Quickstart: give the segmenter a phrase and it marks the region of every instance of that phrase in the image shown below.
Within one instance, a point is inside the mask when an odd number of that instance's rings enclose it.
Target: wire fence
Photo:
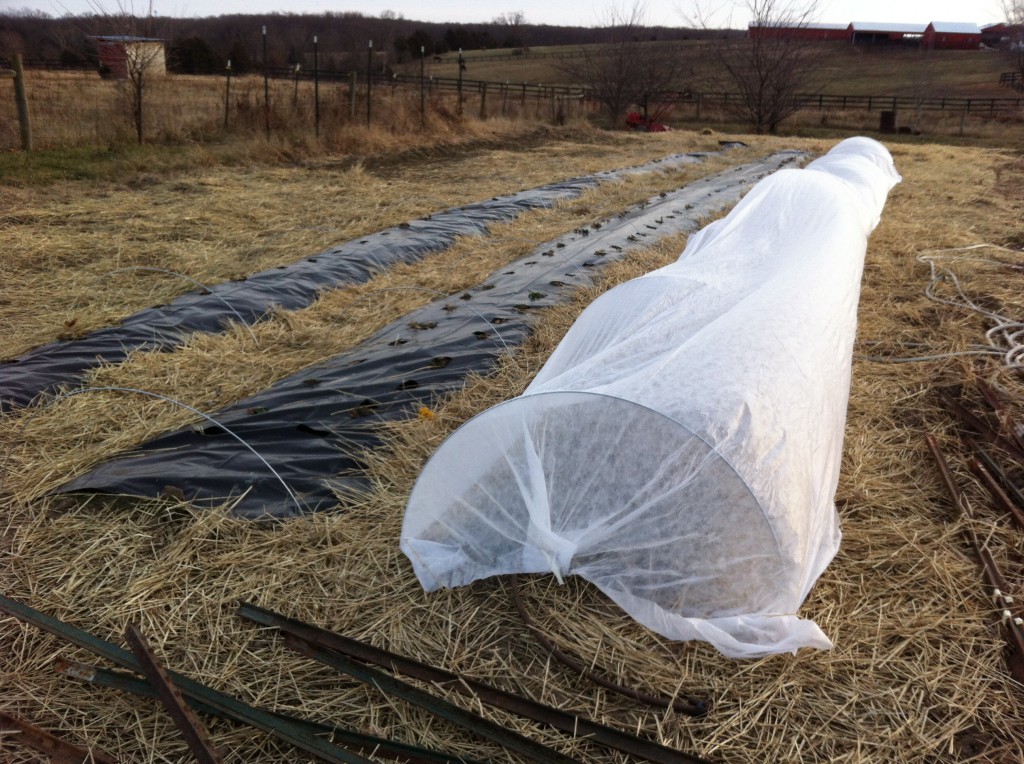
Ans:
[[[976,115],[1016,114],[1024,108],[1024,98],[931,97],[925,96],[857,95],[809,93],[794,96],[799,108],[820,110],[899,111],[908,110],[961,113]],[[374,84],[420,88],[425,88],[428,93],[439,91],[470,93],[484,92],[517,95],[522,98],[557,98],[596,102],[601,98],[591,89],[576,85],[553,85],[525,82],[472,80],[463,78],[407,75],[396,74],[372,74]],[[653,93],[649,100],[659,103],[727,107],[741,103],[743,96],[737,92],[672,90]],[[314,75],[290,73],[277,69],[272,76],[299,76],[309,79]],[[358,79],[365,82],[366,74],[361,74]]]
[[[819,94],[801,94],[794,98],[801,109],[831,110],[888,111],[918,110],[923,111],[963,113],[981,115],[1014,114],[1024,109],[1024,98],[976,98],[843,95]],[[741,95],[733,93],[712,92],[680,95],[677,100],[695,101],[722,106],[739,103]]]
[[[911,110],[995,115],[1019,112],[1024,106],[1024,98],[867,95],[808,93],[795,96],[800,108],[824,110],[900,111]],[[593,91],[583,86],[488,80],[381,72],[374,72],[369,76],[370,86],[395,86],[422,88],[427,92],[500,93],[503,97],[514,93],[522,98],[571,98],[590,101],[599,100]],[[269,79],[333,83],[355,83],[366,87],[367,73],[349,70],[315,70],[291,66],[266,68],[265,73]],[[726,107],[740,102],[742,95],[733,91],[663,91],[653,95],[652,100],[662,103],[687,103]],[[93,64],[63,64],[56,60],[24,59],[24,68],[54,71],[96,71]],[[1024,92],[1024,83],[1020,72],[1007,72],[1000,75],[999,84]],[[572,58],[590,54],[580,51],[523,54],[534,58]],[[488,56],[486,61],[518,58],[514,55]],[[456,60],[453,53],[445,59]]]
[[[507,118],[557,124],[594,115],[602,109],[596,93],[580,86],[430,76],[423,74],[309,70],[269,67],[265,75],[237,76],[228,69],[222,76],[180,75],[146,77],[144,110],[144,141],[159,143],[214,139],[228,135],[298,137],[311,132],[326,147],[343,149],[352,127],[414,133],[442,120]],[[130,141],[131,90],[125,81],[103,80],[96,72],[35,69],[25,78],[37,147],[102,145]],[[914,114],[913,130],[938,128],[938,122],[951,122],[961,134],[972,125],[993,126],[1024,119],[1024,98],[971,98],[818,94],[804,94],[797,97],[804,122],[854,129],[881,129],[880,114]],[[740,94],[724,92],[668,91],[652,95],[648,104],[661,120],[676,124],[699,124],[735,121],[742,108]],[[0,97],[0,148],[9,149],[21,145],[13,101]]]

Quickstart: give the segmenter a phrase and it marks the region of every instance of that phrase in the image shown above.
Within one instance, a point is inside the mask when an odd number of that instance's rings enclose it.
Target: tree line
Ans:
[[[226,15],[202,18],[140,18],[116,13],[54,18],[34,10],[0,11],[0,61],[21,52],[26,58],[59,61],[67,67],[81,67],[97,61],[96,36],[129,34],[163,39],[166,43],[169,70],[182,74],[222,73],[229,59],[233,71],[240,74],[260,70],[263,62],[263,30],[266,26],[267,64],[272,67],[311,66],[314,35],[317,39],[320,68],[330,71],[366,71],[368,42],[373,41],[375,67],[461,50],[468,51],[501,48],[519,49],[555,45],[580,45],[606,42],[609,29],[529,24],[521,12],[502,14],[490,22],[472,24],[419,22],[386,10],[375,17],[356,13]],[[707,36],[703,30],[658,26],[630,27],[629,33],[639,40],[684,40]]]

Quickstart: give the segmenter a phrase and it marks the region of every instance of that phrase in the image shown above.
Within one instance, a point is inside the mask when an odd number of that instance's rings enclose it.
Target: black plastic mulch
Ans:
[[[487,373],[505,348],[519,344],[529,331],[532,312],[568,299],[576,287],[587,283],[596,269],[633,248],[648,246],[662,236],[695,229],[700,218],[734,203],[755,180],[803,155],[785,152],[698,181],[623,214],[539,247],[534,253],[495,272],[484,283],[465,292],[434,301],[396,321],[350,351],[287,378],[267,390],[216,413],[212,418],[243,440],[271,464],[281,478],[219,426],[192,427],[161,436],[143,445],[139,452],[119,457],[61,487],[58,492],[93,492],[155,497],[171,486],[195,504],[218,503],[231,496],[235,513],[244,517],[286,517],[339,505],[335,489],[343,496],[367,488],[359,453],[380,443],[379,423],[412,416],[439,396],[458,389],[469,372]]]
[[[602,182],[629,174],[702,161],[708,154],[671,155],[645,165],[571,179],[437,213],[369,235],[286,266],[260,272],[242,280],[223,282],[203,291],[184,294],[166,305],[153,307],[134,313],[118,325],[98,330],[78,340],[51,342],[12,360],[0,361],[0,413],[28,405],[39,395],[55,391],[59,386],[74,383],[83,372],[101,363],[121,363],[132,350],[166,350],[180,345],[190,332],[220,332],[233,321],[252,324],[273,308],[298,309],[310,305],[322,291],[344,284],[362,283],[393,264],[415,262],[430,253],[449,248],[458,236],[483,234],[491,223],[511,220],[529,210],[553,206],[557,201],[575,197]]]

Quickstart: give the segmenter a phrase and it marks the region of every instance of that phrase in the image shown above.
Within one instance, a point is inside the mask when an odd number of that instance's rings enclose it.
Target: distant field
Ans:
[[[868,51],[843,45],[822,45],[820,49],[818,76],[808,91],[852,95],[918,95],[923,93],[935,97],[967,97],[1008,98],[1016,94],[998,84],[1000,73],[1008,69],[1008,63],[996,51]],[[595,46],[561,46],[530,49],[514,56],[513,49],[465,52],[467,79],[517,83],[572,84],[565,67],[586,50],[593,51]],[[721,73],[703,41],[649,43],[684,58],[682,89],[705,91],[730,88],[721,82]],[[428,60],[426,67],[429,77],[458,77],[457,54],[442,55],[443,63]],[[403,66],[403,71],[418,75],[420,62],[413,62]]]

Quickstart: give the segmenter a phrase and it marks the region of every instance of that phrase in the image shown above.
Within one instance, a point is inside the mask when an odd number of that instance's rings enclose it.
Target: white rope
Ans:
[[[947,360],[951,358],[967,356],[999,356],[1004,366],[1010,369],[1024,369],[1024,322],[984,308],[967,295],[957,275],[949,265],[969,263],[1006,268],[1016,263],[965,254],[981,250],[995,250],[1021,257],[1023,252],[988,243],[980,243],[965,247],[930,250],[918,256],[917,261],[928,264],[930,271],[930,279],[924,290],[924,295],[931,301],[980,315],[993,324],[985,333],[986,346],[966,350],[909,357],[893,357],[856,355],[857,360],[888,363],[906,363]],[[954,293],[953,297],[939,295],[938,289],[944,284],[950,286]]]

